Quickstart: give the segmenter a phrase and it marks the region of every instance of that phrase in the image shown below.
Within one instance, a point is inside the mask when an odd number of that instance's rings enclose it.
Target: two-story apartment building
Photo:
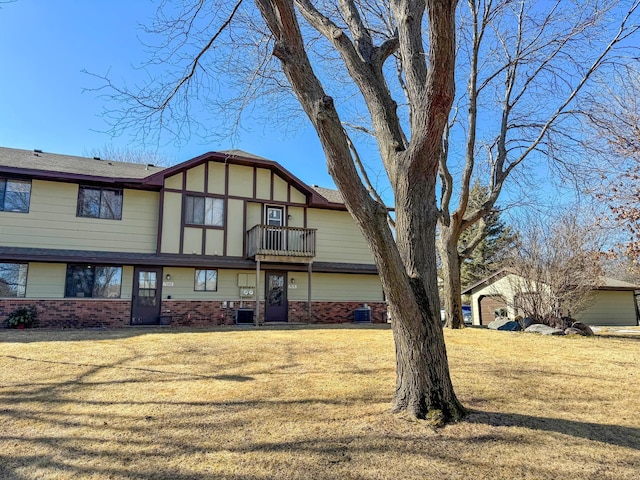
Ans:
[[[368,308],[373,322],[385,322],[383,293],[370,251],[336,191],[307,185],[275,162],[238,151],[208,153],[168,168],[15,149],[0,148],[0,321],[18,306],[36,305],[40,326],[75,327],[110,327],[171,322],[175,325],[212,325],[224,323],[283,322],[346,322],[367,316],[362,308]]]

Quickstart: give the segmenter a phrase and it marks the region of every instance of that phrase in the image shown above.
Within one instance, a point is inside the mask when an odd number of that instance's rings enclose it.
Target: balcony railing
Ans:
[[[263,255],[287,257],[302,257],[311,258],[315,256],[316,238],[316,229],[312,229],[295,227],[285,227],[266,225],[256,225],[247,232],[247,258],[253,258],[257,255]]]

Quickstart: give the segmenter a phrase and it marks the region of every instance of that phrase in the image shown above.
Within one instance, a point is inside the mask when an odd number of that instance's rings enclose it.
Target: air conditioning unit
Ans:
[[[252,324],[254,321],[254,313],[253,309],[238,309],[236,312],[236,324]]]

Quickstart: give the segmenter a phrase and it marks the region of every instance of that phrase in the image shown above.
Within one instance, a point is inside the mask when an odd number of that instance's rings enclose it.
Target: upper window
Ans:
[[[27,213],[29,212],[31,188],[31,180],[20,180],[0,178],[0,211]]]
[[[67,267],[65,297],[107,298],[119,298],[121,293],[122,273],[122,267],[93,265],[91,264],[69,264]]]
[[[191,224],[218,226],[223,226],[224,222],[224,203],[223,199],[207,197],[186,195],[186,214],[185,219],[186,223]]]
[[[0,297],[25,297],[28,265],[20,263],[0,263]]]
[[[217,291],[217,270],[213,269],[214,270],[195,269],[195,282],[194,291]]]
[[[122,206],[123,192],[119,189],[113,189],[94,187],[80,186],[79,191],[77,215],[81,217],[112,219],[120,220],[122,217]]]

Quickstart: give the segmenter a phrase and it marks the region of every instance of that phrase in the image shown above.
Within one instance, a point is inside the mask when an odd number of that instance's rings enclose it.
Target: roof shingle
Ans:
[[[92,176],[128,179],[142,179],[152,174],[163,170],[163,168],[149,165],[122,162],[110,160],[104,160],[75,156],[56,154],[45,152],[24,150],[0,147],[0,165],[11,168],[24,169],[85,175]]]

